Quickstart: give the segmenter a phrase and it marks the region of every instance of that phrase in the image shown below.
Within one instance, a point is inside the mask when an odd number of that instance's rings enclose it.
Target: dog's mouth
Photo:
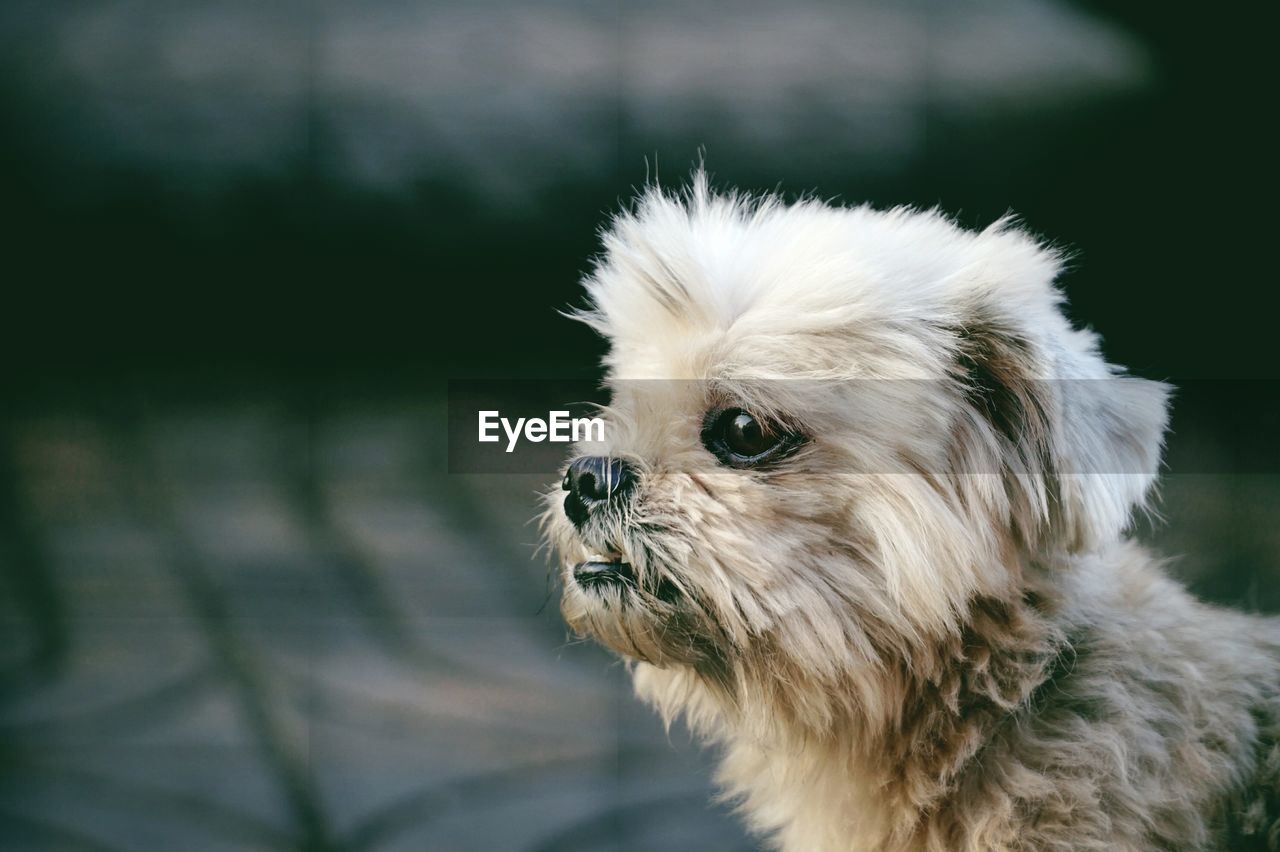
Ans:
[[[621,552],[610,550],[599,554],[594,554],[574,566],[572,574],[576,582],[585,588],[605,588],[634,587],[636,578],[630,564],[624,561]]]

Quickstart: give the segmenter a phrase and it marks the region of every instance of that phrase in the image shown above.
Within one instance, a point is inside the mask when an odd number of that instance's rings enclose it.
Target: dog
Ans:
[[[540,518],[563,584],[561,611],[574,633],[595,639],[626,659],[638,695],[670,722],[678,718],[721,752],[717,781],[757,835],[781,850],[1276,850],[1280,844],[1280,621],[1205,605],[1166,576],[1157,558],[1125,535],[1135,514],[1149,509],[1167,423],[1169,386],[1126,375],[1101,357],[1098,336],[1067,321],[1057,284],[1064,257],[1006,217],[981,231],[968,231],[937,211],[856,207],[714,190],[701,169],[680,193],[649,186],[603,232],[603,250],[585,279],[587,306],[572,313],[607,338],[605,440],[577,445]]]

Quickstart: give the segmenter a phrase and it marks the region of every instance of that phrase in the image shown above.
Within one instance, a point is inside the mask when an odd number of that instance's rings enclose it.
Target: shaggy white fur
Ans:
[[[564,568],[562,610],[569,624],[631,660],[636,688],[668,721],[679,716],[724,751],[719,780],[755,830],[785,850],[1180,850],[1278,847],[1280,630],[1276,622],[1210,608],[1189,598],[1124,531],[1154,484],[1167,414],[1165,385],[1124,376],[1100,356],[1096,335],[1069,325],[1055,284],[1061,257],[1006,220],[971,233],[940,214],[715,194],[699,172],[683,195],[650,190],[604,234],[604,252],[586,283],[591,305],[578,315],[609,340],[607,442],[577,452],[625,461],[635,486],[601,501],[550,491],[543,524]],[[602,559],[613,574],[579,581],[574,567]]]

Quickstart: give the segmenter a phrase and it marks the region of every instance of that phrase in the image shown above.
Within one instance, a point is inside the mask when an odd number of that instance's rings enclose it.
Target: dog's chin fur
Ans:
[[[635,467],[638,485],[621,506],[596,508],[579,530],[564,516],[559,489],[549,491],[543,526],[562,566],[562,611],[569,625],[630,660],[637,691],[669,721],[680,716],[724,752],[718,779],[754,829],[785,850],[1176,850],[1278,847],[1280,631],[1273,622],[1195,603],[1124,530],[1149,498],[1165,430],[1167,387],[1124,376],[1100,357],[1096,335],[1069,326],[1054,284],[1061,258],[1007,221],[970,233],[934,212],[887,211],[716,195],[699,173],[679,197],[651,189],[605,233],[605,252],[586,282],[591,304],[578,315],[608,338],[608,441],[578,452],[624,458]],[[761,469],[731,469],[706,448],[700,435],[709,409],[737,406],[795,428],[806,440],[788,457]],[[602,551],[619,552],[631,568],[625,582],[584,588],[571,567]]]

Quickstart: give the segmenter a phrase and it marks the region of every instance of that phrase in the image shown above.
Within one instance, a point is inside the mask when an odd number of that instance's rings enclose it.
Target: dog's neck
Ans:
[[[879,788],[883,805],[893,814],[894,834],[910,835],[953,791],[967,768],[980,761],[983,750],[1004,727],[1015,723],[1019,715],[1033,710],[1061,675],[1071,670],[1073,651],[1070,643],[1040,610],[1040,600],[1031,595],[1010,601],[987,598],[972,601],[966,626],[960,633],[916,654],[897,674],[904,696],[898,716],[878,730],[863,728],[869,736],[861,745],[870,766],[882,767]]]
[[[983,749],[1022,713],[1031,712],[1061,674],[1070,670],[1072,649],[1038,595],[1022,593],[1003,599],[988,597],[972,600],[963,630],[914,648],[909,653],[885,651],[881,671],[870,677],[851,677],[848,690],[833,690],[828,707],[796,706],[796,696],[809,700],[822,692],[804,688],[788,689],[788,683],[752,683],[750,673],[738,672],[738,695],[727,695],[722,681],[711,683],[689,670],[661,670],[643,665],[636,670],[637,689],[669,719],[683,714],[697,732],[727,746],[720,781],[743,799],[750,815],[754,798],[775,803],[786,798],[779,787],[794,786],[795,809],[836,807],[851,815],[851,830],[867,838],[866,848],[912,848],[912,838],[928,830],[926,823],[944,809],[968,768],[980,762]],[[755,826],[763,831],[788,831],[788,819],[780,815]],[[842,789],[851,801],[818,801],[825,789]],[[785,763],[787,770],[771,781],[777,767]],[[803,839],[787,847],[805,848]],[[803,824],[796,813],[789,823]],[[815,837],[811,846],[826,845]]]

